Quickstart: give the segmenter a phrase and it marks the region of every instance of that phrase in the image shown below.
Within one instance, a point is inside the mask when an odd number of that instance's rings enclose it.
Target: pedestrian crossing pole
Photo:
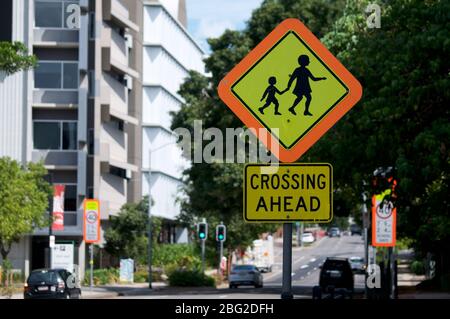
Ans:
[[[292,223],[284,223],[283,226],[283,265],[282,282],[282,286],[281,299],[293,299],[292,286],[292,230],[293,228]]]

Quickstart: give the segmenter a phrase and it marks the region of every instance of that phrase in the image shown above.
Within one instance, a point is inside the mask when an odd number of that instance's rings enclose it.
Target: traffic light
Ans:
[[[202,222],[198,224],[198,238],[201,240],[206,240],[207,236],[207,228],[208,230],[207,224],[206,222]]]
[[[221,224],[216,227],[216,241],[220,242],[222,241],[223,243],[226,239],[226,226]]]

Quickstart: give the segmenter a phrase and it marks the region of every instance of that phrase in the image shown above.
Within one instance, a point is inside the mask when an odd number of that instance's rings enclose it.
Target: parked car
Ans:
[[[354,224],[353,223],[350,227],[351,236],[356,235],[360,235],[360,236],[362,235],[362,231],[361,227],[357,226],[359,225]]]
[[[236,288],[241,285],[252,285],[256,288],[263,288],[263,277],[261,273],[256,266],[252,265],[235,265],[232,269],[230,273],[229,282],[229,288]]]
[[[353,272],[359,274],[364,274],[365,272],[366,266],[362,257],[361,257],[354,256],[349,258],[350,265]]]
[[[81,291],[80,286],[75,277],[68,271],[64,269],[40,269],[36,270],[33,270],[29,276],[24,286],[24,299],[69,299],[73,298],[78,299],[81,297]]]
[[[312,233],[308,232],[306,232],[302,234],[301,239],[302,243],[306,244],[310,244],[314,242],[315,240],[315,239]]]
[[[340,237],[341,235],[340,231],[338,227],[331,227],[328,231],[328,236],[331,237]]]
[[[353,294],[354,284],[354,278],[350,263],[348,259],[344,258],[328,257],[324,263],[321,267],[319,283],[320,288],[324,292],[341,288],[345,289],[351,294]]]

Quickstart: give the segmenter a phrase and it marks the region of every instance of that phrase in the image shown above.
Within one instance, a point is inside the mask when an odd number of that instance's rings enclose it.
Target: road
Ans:
[[[324,261],[326,257],[347,257],[356,256],[363,257],[364,253],[363,241],[361,236],[343,236],[339,238],[330,238],[326,237],[308,247],[293,247],[293,268],[292,266],[293,291],[295,298],[311,298],[312,291],[312,287],[318,284],[320,271],[319,267]],[[282,253],[281,242],[275,248],[275,263],[272,273],[268,273],[264,274],[264,288],[257,289],[248,287],[240,287],[236,289],[230,289],[226,288],[218,289],[207,288],[203,289],[188,288],[182,289],[165,289],[143,294],[136,293],[131,296],[122,296],[118,298],[168,299],[170,298],[185,299],[276,299],[280,298],[282,274]],[[364,275],[355,275],[355,293],[362,293],[364,286]]]

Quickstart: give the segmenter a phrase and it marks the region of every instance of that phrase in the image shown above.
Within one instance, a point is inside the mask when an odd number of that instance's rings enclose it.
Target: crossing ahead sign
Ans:
[[[332,207],[333,190],[332,181],[332,166],[328,164],[297,164],[281,164],[277,166],[266,164],[248,164],[244,171],[244,220],[248,222],[282,222],[299,221],[315,223],[327,223],[331,221],[333,216]]]
[[[283,162],[294,162],[304,153],[347,112],[358,102],[362,94],[362,87],[358,81],[325,47],[298,19],[287,19],[280,24],[220,81],[218,90],[219,96],[247,127],[255,129],[255,133],[271,152]]]

